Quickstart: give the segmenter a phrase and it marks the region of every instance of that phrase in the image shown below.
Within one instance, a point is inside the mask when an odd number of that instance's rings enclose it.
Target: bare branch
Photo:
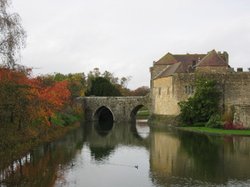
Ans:
[[[23,28],[21,24],[21,20],[20,16],[16,13],[9,13],[7,10],[8,5],[9,7],[10,1],[11,0],[0,0],[0,59],[1,57],[3,63],[7,65],[10,68],[14,69],[16,65],[16,61],[19,56],[20,49],[24,47],[25,45],[26,33]]]

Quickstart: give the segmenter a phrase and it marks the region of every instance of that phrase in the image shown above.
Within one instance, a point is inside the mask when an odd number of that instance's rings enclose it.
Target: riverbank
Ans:
[[[3,168],[7,166],[14,160],[18,159],[24,155],[36,146],[40,145],[41,144],[51,142],[61,138],[62,137],[68,132],[77,128],[80,127],[80,122],[79,122],[74,123],[74,124],[66,126],[53,126],[55,125],[50,126],[42,125],[38,127],[30,127],[23,129],[19,130],[15,128],[3,127],[0,128],[0,151],[1,149],[0,156],[1,160],[0,164],[0,168]]]
[[[202,127],[175,127],[180,130],[192,132],[204,134],[208,134],[221,135],[237,135],[246,136],[250,136],[250,129],[234,130],[228,130],[216,128]]]
[[[139,119],[147,119],[149,116],[150,115],[149,110],[145,109],[143,110],[139,110],[137,113],[136,118]]]

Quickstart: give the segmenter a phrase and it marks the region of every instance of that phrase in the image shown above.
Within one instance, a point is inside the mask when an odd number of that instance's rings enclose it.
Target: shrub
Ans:
[[[180,107],[180,116],[179,116],[182,122],[190,125],[191,124],[202,122],[207,122],[213,114],[215,114],[219,112],[219,107],[220,93],[218,89],[217,90],[216,82],[215,80],[199,79],[196,83],[196,90],[194,96],[189,98],[187,101],[183,101],[178,103]]]
[[[215,114],[211,116],[209,120],[206,124],[205,126],[207,127],[218,128],[222,126],[221,120],[221,116],[219,114]]]
[[[237,123],[229,122],[225,122],[223,126],[224,129],[229,130],[236,130],[239,129],[237,130],[244,129],[245,129],[242,123]]]
[[[64,126],[65,125],[65,121],[62,119],[62,115],[59,113],[56,114],[51,117],[51,123],[54,125],[60,126]]]
[[[69,114],[62,114],[62,119],[64,122],[64,126],[67,126],[72,124],[79,120],[76,116]]]

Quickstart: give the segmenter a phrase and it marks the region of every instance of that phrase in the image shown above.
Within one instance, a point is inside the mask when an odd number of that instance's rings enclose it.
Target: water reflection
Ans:
[[[236,186],[246,186],[250,185],[250,175],[248,166],[250,161],[250,137],[223,137],[200,135],[170,129],[164,130],[151,130],[143,121],[136,124],[115,124],[104,126],[97,124],[86,124],[81,128],[70,133],[61,140],[38,147],[22,158],[14,162],[8,167],[0,168],[0,186],[111,186],[168,186],[172,185],[183,186],[215,186],[219,185]]]
[[[99,121],[94,124],[95,128],[95,129],[98,133],[99,135],[103,136],[107,136],[110,131],[112,130],[113,126],[113,122],[112,120],[109,120],[105,121]]]
[[[172,184],[184,186],[196,185],[200,186],[209,185],[209,186],[224,185],[241,185],[250,185],[250,175],[248,172],[248,164],[250,160],[249,153],[250,149],[250,141],[249,137],[221,137],[201,135],[184,132],[171,132],[173,133],[167,132],[153,132],[151,136],[150,163],[151,177],[153,182],[158,185],[165,186]]]
[[[75,131],[65,136],[62,140],[44,145],[36,148],[29,153],[24,157],[18,161],[13,162],[9,167],[5,168],[0,168],[0,186],[26,186],[30,187],[37,186],[54,186],[56,180],[60,180],[63,178],[62,174],[58,172],[61,167],[67,167],[71,165],[71,161],[74,155],[76,155],[79,149],[78,149],[77,145],[81,138],[81,132]],[[71,143],[74,142],[74,144]]]
[[[133,131],[136,131],[139,136],[144,139],[148,137],[150,132],[150,127],[148,125],[148,120],[142,119],[140,119],[135,121],[137,122],[132,126],[135,126],[136,129]]]

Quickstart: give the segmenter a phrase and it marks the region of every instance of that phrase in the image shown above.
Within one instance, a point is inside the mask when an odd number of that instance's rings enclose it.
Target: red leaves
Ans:
[[[242,123],[237,123],[229,122],[225,122],[223,126],[224,129],[229,130],[237,130],[244,129],[244,127]]]
[[[69,100],[70,96],[70,92],[68,88],[68,81],[55,82],[49,86],[45,84],[42,79],[38,78],[31,78],[29,75],[31,71],[30,69],[22,70],[13,70],[6,68],[0,68],[0,86],[1,90],[0,99],[0,105],[5,105],[10,103],[15,107],[12,111],[16,111],[16,116],[20,116],[23,121],[31,121],[37,119],[44,119],[44,122],[48,123],[51,115],[58,111],[62,110],[64,106]]]
[[[50,115],[51,115],[56,111],[61,110],[65,103],[69,102],[70,92],[68,89],[68,83],[67,81],[63,81],[61,82],[57,82],[53,85],[40,88],[38,92],[38,96],[40,100],[43,104],[44,109],[45,109],[47,114]]]

